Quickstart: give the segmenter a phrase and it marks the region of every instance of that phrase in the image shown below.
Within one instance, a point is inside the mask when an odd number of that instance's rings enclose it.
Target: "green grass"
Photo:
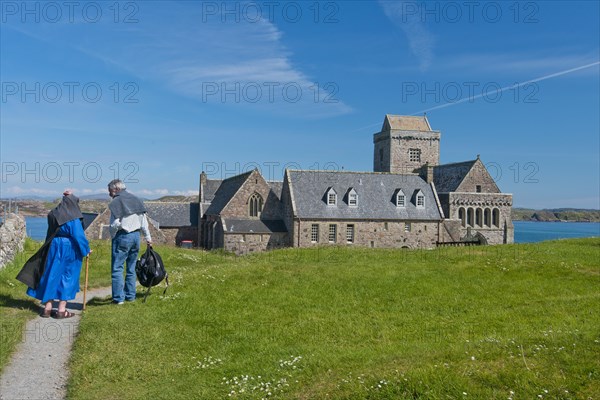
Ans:
[[[68,399],[215,399],[226,398],[251,399],[508,399],[579,399],[600,398],[600,239],[578,239],[531,244],[440,249],[424,251],[347,248],[289,249],[243,257],[214,252],[158,247],[170,274],[171,286],[165,295],[156,287],[147,301],[115,306],[97,300],[88,307],[74,346]],[[89,263],[93,285],[109,285],[109,244],[94,243],[96,259]]]

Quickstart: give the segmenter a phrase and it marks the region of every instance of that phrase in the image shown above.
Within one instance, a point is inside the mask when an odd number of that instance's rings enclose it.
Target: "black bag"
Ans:
[[[147,287],[148,289],[144,297],[144,303],[150,291],[151,287],[158,285],[164,279],[166,282],[166,286],[163,295],[165,294],[169,285],[168,280],[168,274],[165,269],[162,259],[158,253],[153,250],[151,246],[148,246],[145,252],[137,262],[136,267],[136,273],[138,280],[142,286]]]

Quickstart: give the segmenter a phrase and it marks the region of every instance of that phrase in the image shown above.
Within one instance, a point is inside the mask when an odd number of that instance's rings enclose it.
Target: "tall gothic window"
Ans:
[[[257,193],[253,193],[248,202],[249,206],[249,216],[252,217],[260,217],[261,211],[262,213],[263,204],[263,200],[261,196]]]

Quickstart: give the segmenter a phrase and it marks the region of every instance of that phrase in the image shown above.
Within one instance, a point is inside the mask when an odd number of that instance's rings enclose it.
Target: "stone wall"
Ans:
[[[266,233],[259,234],[257,233],[247,233],[243,234],[239,233],[224,233],[224,246],[225,250],[235,253],[237,255],[243,255],[255,252],[258,252],[280,248],[288,247],[288,242],[287,233],[274,232],[270,234]]]
[[[455,192],[477,192],[478,185],[481,189],[481,193],[500,193],[500,190],[479,158],[467,175],[456,189]]]
[[[25,219],[17,214],[12,213],[5,215],[5,222],[0,227],[0,268],[3,268],[4,266],[12,261],[17,253],[23,250],[23,248],[26,236],[26,228]]]
[[[514,243],[514,230],[512,220],[512,195],[503,193],[459,193],[455,192],[443,197],[447,202],[448,213],[446,217],[453,220],[457,220],[461,222],[461,238],[467,236],[468,230],[473,234],[480,233],[486,238],[488,244]]]
[[[262,197],[264,205],[260,217],[262,219],[281,219],[280,201],[272,191],[269,185],[260,174],[258,170],[254,170],[248,178],[226,205],[220,213],[221,217],[225,219],[232,218],[237,218],[242,219],[251,218],[249,215],[249,207],[248,200],[252,194],[257,193]]]
[[[299,222],[299,229],[295,234],[300,236],[292,238],[293,247],[308,247],[322,245],[348,245],[378,248],[435,248],[439,237],[438,232],[440,222],[435,221],[318,221],[303,220]],[[354,225],[354,242],[347,242],[347,229],[349,225]],[[332,243],[329,239],[329,233],[330,225],[336,225],[336,238]],[[318,241],[312,241],[312,225],[318,225]]]
[[[440,133],[436,131],[424,132],[402,131],[393,131],[389,132],[382,132],[374,136],[374,172],[387,172],[409,174],[420,168],[427,163],[432,166],[439,164]],[[410,161],[409,152],[410,149],[420,149],[420,161]]]
[[[192,240],[193,246],[197,246],[198,228],[191,226],[187,227],[167,228],[162,227],[160,231],[164,236],[165,244],[173,244],[180,247],[182,241],[186,240],[191,242]],[[152,231],[150,235],[154,235]]]

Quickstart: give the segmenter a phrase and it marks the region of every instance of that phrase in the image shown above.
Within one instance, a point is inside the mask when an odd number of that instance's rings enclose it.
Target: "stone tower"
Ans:
[[[425,164],[429,164],[430,167],[439,165],[439,157],[440,131],[432,130],[426,116],[408,116],[386,115],[381,132],[374,134],[374,171],[409,174],[414,173],[419,173]]]

